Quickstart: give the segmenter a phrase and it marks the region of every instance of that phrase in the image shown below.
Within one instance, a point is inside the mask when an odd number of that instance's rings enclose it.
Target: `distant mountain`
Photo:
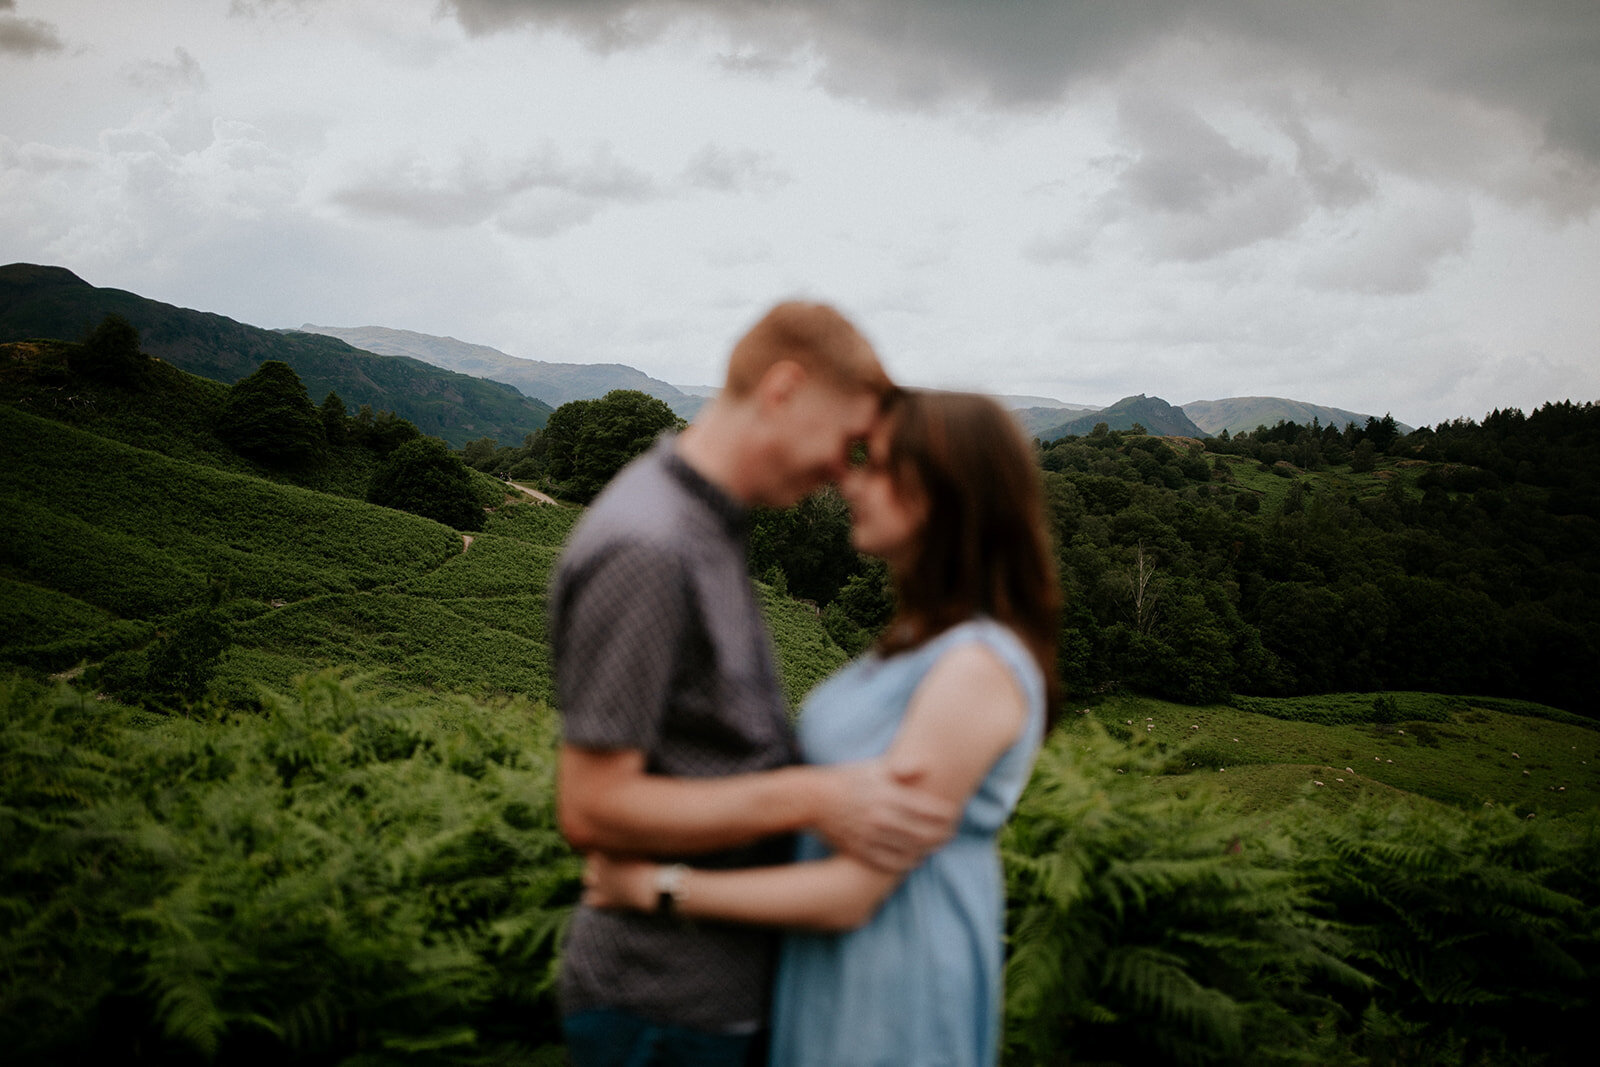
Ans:
[[[352,412],[366,404],[377,410],[390,410],[457,447],[485,435],[512,444],[544,424],[553,408],[523,395],[511,386],[441,369],[424,361],[373,354],[320,334],[275,331],[248,325],[219,315],[175,307],[122,290],[94,287],[64,268],[13,263],[0,268],[0,342],[40,338],[80,341],[106,314],[120,314],[139,330],[142,350],[194,374],[231,384],[248,375],[267,359],[281,360],[294,368],[316,403],[335,390]]]
[[[1064,402],[1054,398],[1024,395],[1004,395],[994,398],[1013,411],[1036,409],[1079,411],[1099,410],[1095,406]]]
[[[1011,412],[1029,436],[1042,437],[1049,439],[1047,435],[1066,420],[1076,418],[1079,412],[1087,413],[1100,410],[1092,407],[1038,406],[1036,407],[1011,407]]]
[[[1324,427],[1331,425],[1341,429],[1352,421],[1359,427],[1364,427],[1370,415],[1277,397],[1237,397],[1227,399],[1193,402],[1182,405],[1182,410],[1207,434],[1219,434],[1225,429],[1232,435],[1254,431],[1259,426],[1272,427],[1282,420],[1308,426],[1315,418]],[[1397,423],[1401,433],[1408,433],[1414,428]]]
[[[637,390],[663,400],[678,414],[689,418],[704,403],[704,399],[627,365],[553,363],[515,357],[494,348],[444,337],[382,327],[334,327],[304,324],[301,331],[336,337],[364,350],[386,355],[406,356],[440,367],[510,385],[556,408],[570,400],[598,398],[615,389]]]
[[[1208,436],[1182,410],[1161,399],[1140,394],[1122,399],[1110,406],[1058,424],[1037,436],[1047,441],[1066,436],[1081,436],[1089,434],[1098,423],[1105,423],[1111,430],[1129,430],[1136,422],[1152,435],[1200,437]]]

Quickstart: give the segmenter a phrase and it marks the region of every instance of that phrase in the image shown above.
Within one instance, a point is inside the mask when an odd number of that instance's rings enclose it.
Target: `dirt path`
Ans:
[[[461,551],[465,552],[469,549],[474,539],[473,535],[467,534],[462,534],[463,547]]]
[[[544,493],[515,482],[508,482],[507,484],[529,496],[535,501],[542,504],[556,504],[557,502],[551,497]]]

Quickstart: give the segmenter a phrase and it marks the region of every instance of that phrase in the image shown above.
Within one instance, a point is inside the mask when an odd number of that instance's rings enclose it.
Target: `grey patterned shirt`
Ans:
[[[553,576],[549,600],[554,667],[566,743],[594,750],[643,750],[648,772],[683,777],[709,777],[772,769],[798,759],[766,630],[746,570],[746,511],[677,457],[670,437],[624,469],[599,496],[574,531]],[[721,1032],[764,1022],[776,941],[763,929],[582,908],[574,914],[562,959],[561,996],[565,1013],[602,1007],[623,1008],[656,1020]],[[724,853],[686,857],[699,867],[735,867],[787,862],[793,845],[786,836]]]

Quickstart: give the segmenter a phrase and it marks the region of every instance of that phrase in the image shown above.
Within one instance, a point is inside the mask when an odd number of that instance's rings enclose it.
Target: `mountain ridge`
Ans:
[[[549,362],[514,356],[489,346],[462,341],[456,338],[379,326],[337,327],[306,323],[299,330],[332,337],[379,355],[411,357],[442,368],[506,384],[555,408],[572,400],[597,398],[614,389],[634,389],[665,401],[678,415],[690,418],[706,399],[624,364],[612,363],[581,364]]]
[[[670,384],[622,363],[554,363],[513,356],[491,347],[449,337],[383,327],[330,327],[307,323],[298,329],[265,329],[209,312],[180,308],[122,290],[97,288],[62,266],[15,263],[0,267],[0,342],[50,336],[65,340],[80,339],[109,311],[124,315],[140,330],[143,349],[185,370],[228,383],[250,374],[263,359],[278,358],[296,368],[314,399],[336,390],[352,409],[363,404],[391,410],[458,447],[478,436],[513,442],[544,423],[553,408],[571,400],[596,398],[616,388],[637,389],[666,402],[679,417],[692,418],[716,388]],[[1285,421],[1341,427],[1350,421],[1362,426],[1373,415],[1281,397],[1251,396],[1195,401],[1129,414],[1124,407],[1139,397],[1128,397],[1104,408],[1035,395],[998,396],[1030,435],[1047,439],[1089,431],[1098,421],[1123,430],[1138,422],[1151,431],[1201,437],[1227,431],[1232,435]],[[1413,428],[1399,422],[1402,434]]]
[[[1273,427],[1279,420],[1308,426],[1315,418],[1323,426],[1333,426],[1341,429],[1350,422],[1362,428],[1368,419],[1376,416],[1335,407],[1272,396],[1246,396],[1191,402],[1181,405],[1182,410],[1207,434],[1219,434],[1226,429],[1230,435],[1252,432],[1259,426]],[[1410,433],[1413,428],[1397,422],[1401,433]]]
[[[553,408],[505,384],[442,369],[422,361],[373,354],[326,335],[276,331],[243,323],[218,314],[179,307],[118,289],[95,287],[66,268],[28,264],[0,265],[0,342],[50,338],[76,342],[108,314],[121,315],[139,331],[141,350],[182,369],[229,385],[249,375],[266,360],[280,360],[295,369],[315,402],[335,391],[352,411],[363,405],[393,412],[456,447],[481,436],[514,441],[543,426]]]
[[[1081,436],[1092,432],[1095,426],[1102,423],[1112,430],[1129,430],[1137,423],[1148,433],[1158,436],[1208,437],[1181,409],[1158,397],[1137,394],[1122,399],[1104,409],[1090,412],[1060,423],[1037,436],[1046,441],[1068,436]]]

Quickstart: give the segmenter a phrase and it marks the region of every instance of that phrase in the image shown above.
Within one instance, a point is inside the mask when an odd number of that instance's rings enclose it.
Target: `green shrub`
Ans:
[[[1351,1034],[1353,1047],[1368,1062],[1386,1064],[1576,1063],[1586,1059],[1587,1036],[1567,1025],[1572,1015],[1593,1006],[1600,991],[1600,912],[1594,892],[1600,870],[1600,844],[1593,824],[1521,818],[1499,807],[1468,814],[1420,802],[1356,805],[1337,820],[1304,820],[1296,825],[1298,866],[1306,886],[1351,940],[1352,960],[1380,983],[1363,1012],[1359,1000],[1347,1003],[1363,1016],[1363,1026]]]
[[[266,360],[254,372],[231,386],[219,426],[219,433],[238,453],[274,467],[308,468],[324,458],[327,444],[321,416],[309,398],[306,387],[292,367],[280,360]]]
[[[1258,697],[1235,695],[1227,701],[1232,707],[1278,719],[1332,726],[1371,723],[1425,722],[1448,723],[1451,719],[1451,713],[1466,706],[1464,699],[1427,693],[1335,693],[1292,697]]]
[[[1150,788],[1144,778],[1158,769],[1155,746],[1122,747],[1091,723],[1076,731],[1057,730],[1041,752],[1032,781],[1002,839],[1009,898],[1005,1046],[1007,1063],[1088,1062],[1103,1064],[1340,1062],[1334,1025],[1339,1011],[1327,988],[1363,990],[1368,981],[1342,959],[1346,947],[1330,924],[1312,913],[1311,900],[1292,870],[1288,839],[1209,800],[1201,791],[1184,798]]]
[[[550,986],[557,938],[577,892],[578,863],[556,832],[552,811],[555,717],[540,704],[412,706],[379,703],[327,675],[306,680],[293,697],[268,697],[265,712],[206,722],[171,720],[149,727],[72,692],[0,683],[0,834],[0,1035],[13,1062],[130,1061],[473,1063],[521,1057],[557,1040]]]
[[[383,462],[372,476],[367,495],[369,502],[423,516],[460,530],[479,530],[484,524],[483,506],[472,474],[441,439],[429,437],[418,437],[399,446]]]

